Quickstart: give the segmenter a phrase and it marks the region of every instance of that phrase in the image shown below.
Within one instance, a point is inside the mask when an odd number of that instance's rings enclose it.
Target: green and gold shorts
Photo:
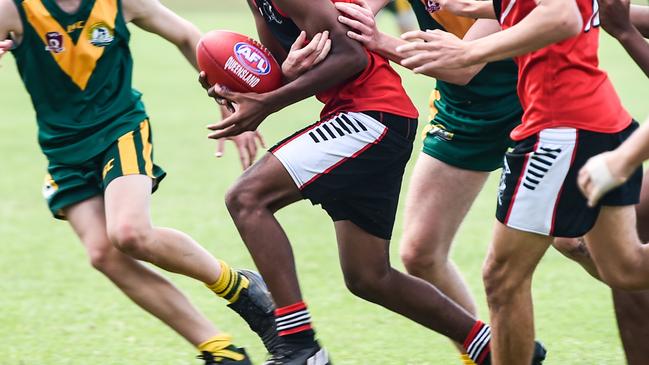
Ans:
[[[64,209],[70,206],[98,195],[103,195],[105,188],[116,178],[129,175],[146,175],[153,179],[153,192],[157,189],[158,185],[166,174],[161,168],[153,163],[153,152],[152,135],[149,121],[145,120],[139,124],[138,128],[123,135],[98,156],[80,165],[67,165],[50,161],[42,192],[54,217],[65,220]]]
[[[514,145],[509,136],[511,131],[520,123],[522,115],[520,109],[513,108],[513,111],[508,111],[485,113],[480,117],[465,115],[449,110],[437,110],[434,105],[434,100],[440,100],[436,91],[431,98],[431,122],[423,129],[423,153],[450,165],[466,170],[490,172],[502,168],[505,152]]]

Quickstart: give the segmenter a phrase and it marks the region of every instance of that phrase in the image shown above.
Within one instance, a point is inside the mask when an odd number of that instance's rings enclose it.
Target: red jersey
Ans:
[[[388,60],[375,53],[367,51],[368,65],[360,74],[343,83],[316,95],[317,99],[325,104],[320,116],[328,115],[344,111],[348,112],[379,111],[410,118],[418,118],[418,112],[402,86],[401,78],[391,67]],[[300,30],[291,19],[286,16],[271,0],[250,0],[258,8],[271,32],[287,52],[299,35]],[[347,0],[332,0],[332,2],[339,2]]]
[[[616,133],[626,128],[633,120],[624,108],[606,73],[598,68],[599,24],[599,14],[597,0],[576,0],[583,20],[584,28],[580,35],[515,58],[519,70],[518,93],[524,110],[523,123],[512,131],[511,136],[513,140],[522,140],[547,128],[567,127],[603,133]],[[534,0],[494,0],[496,12],[503,29],[507,29],[521,21],[537,6]]]

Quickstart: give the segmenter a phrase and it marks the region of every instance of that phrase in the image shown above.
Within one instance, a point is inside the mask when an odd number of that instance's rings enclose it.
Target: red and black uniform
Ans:
[[[402,87],[400,77],[390,66],[388,60],[367,50],[368,66],[359,74],[347,81],[315,96],[325,105],[321,113],[321,120],[277,144],[271,151],[283,164],[304,196],[314,204],[321,204],[334,221],[349,220],[368,232],[380,238],[390,239],[395,218],[401,184],[405,166],[411,155],[413,142],[416,134],[418,112]],[[258,8],[271,32],[287,52],[300,33],[300,28],[270,0],[250,0]]]
[[[624,108],[606,73],[598,68],[599,20],[597,0],[576,0],[585,26],[579,35],[536,51],[514,58],[519,68],[518,92],[524,111],[522,124],[513,130],[511,136],[517,143],[515,149],[506,156],[498,199],[497,219],[515,229],[552,236],[577,237],[587,233],[595,223],[600,207],[588,209],[585,197],[578,191],[577,174],[589,158],[600,153],[617,148],[638,126]],[[514,26],[529,14],[536,6],[535,0],[494,0],[496,13],[503,29]],[[640,168],[626,184],[604,196],[599,205],[613,206],[630,205],[638,203],[642,174]]]

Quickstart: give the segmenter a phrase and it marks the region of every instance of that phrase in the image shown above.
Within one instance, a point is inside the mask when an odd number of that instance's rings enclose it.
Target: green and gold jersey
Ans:
[[[437,119],[451,123],[454,115],[460,115],[479,120],[483,119],[492,120],[518,118],[522,115],[522,111],[516,90],[517,80],[517,68],[513,60],[506,60],[487,64],[482,71],[475,76],[470,83],[465,86],[461,86],[438,80],[436,86],[437,92],[431,103],[431,113],[435,115]],[[422,30],[436,29],[445,30],[462,39],[476,20],[457,16],[446,11],[434,11],[435,2],[431,0],[409,0],[412,5]]]
[[[72,14],[65,13],[54,0],[14,0],[20,13],[24,30],[22,39],[13,52],[23,82],[32,99],[38,122],[38,140],[43,151],[49,160],[72,165],[82,163],[99,154],[125,133],[138,128],[139,123],[147,118],[140,93],[132,88],[132,72],[133,64],[128,44],[130,37],[122,12],[120,0],[83,0],[78,10]]]

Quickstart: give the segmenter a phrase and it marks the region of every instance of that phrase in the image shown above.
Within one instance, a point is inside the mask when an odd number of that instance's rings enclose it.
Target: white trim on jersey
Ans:
[[[272,152],[284,166],[299,189],[302,189],[324,174],[332,170],[347,160],[353,158],[381,140],[388,131],[387,127],[378,121],[363,113],[346,112],[338,114],[331,118],[313,125],[279,146]]]
[[[532,153],[527,154],[524,168],[519,177],[508,213],[505,219],[505,224],[509,227],[520,230],[545,235],[551,235],[553,228],[557,205],[565,179],[571,167],[577,141],[577,130],[572,128],[556,128],[543,130],[539,134],[538,141]]]

